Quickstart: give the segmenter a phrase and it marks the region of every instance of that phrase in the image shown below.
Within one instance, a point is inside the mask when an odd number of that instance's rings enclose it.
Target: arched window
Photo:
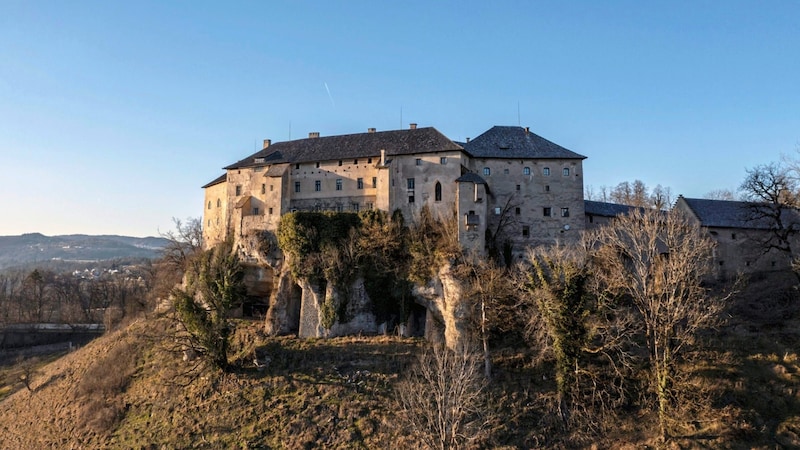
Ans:
[[[218,208],[221,207],[221,199],[218,199],[217,202],[217,206]]]
[[[208,209],[210,210],[212,207],[212,203],[210,200],[208,203]]]
[[[437,181],[435,185],[435,201],[439,202],[440,201],[442,200],[442,191],[440,182]]]

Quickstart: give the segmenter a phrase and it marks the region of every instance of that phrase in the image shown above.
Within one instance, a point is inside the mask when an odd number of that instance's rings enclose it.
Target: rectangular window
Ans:
[[[530,230],[529,226],[525,225],[522,228],[522,236],[525,237],[529,237],[530,235]]]
[[[736,233],[732,233],[731,235],[731,239],[734,240],[736,239]]]
[[[342,166],[342,162],[343,164],[342,160],[338,160],[338,166]]]
[[[543,207],[543,216],[546,217],[551,217],[552,213],[552,208],[550,207]]]
[[[320,162],[316,162],[316,165],[315,163],[316,168],[319,168],[320,166]]]
[[[295,165],[297,171],[298,170],[300,169],[300,165],[299,163]]]
[[[510,169],[506,168],[503,171],[503,172],[505,175],[509,174],[509,170]]]
[[[301,191],[301,184],[298,180],[298,182],[295,182],[295,192],[298,193]]]
[[[372,164],[372,158],[368,158],[368,159],[367,163],[370,164]]]
[[[357,203],[352,203],[351,206],[352,211],[355,212],[359,212],[359,204]]]
[[[368,210],[372,210],[373,208],[373,203],[368,202],[365,204],[365,208]]]
[[[415,201],[415,196],[412,194],[408,196],[408,202],[410,203],[414,203]]]
[[[443,165],[447,164],[447,157],[440,157],[440,164]]]
[[[354,159],[354,160],[353,164],[356,165],[358,164],[358,159]]]
[[[422,159],[420,158],[416,158],[416,162],[415,160],[417,166],[421,166],[422,164]]]
[[[568,168],[563,168],[562,171],[562,175],[565,176],[569,176],[570,174],[570,169]]]
[[[266,186],[267,185],[263,184],[261,186],[261,193],[264,194],[265,194],[266,190]]]
[[[569,208],[561,208],[561,217],[569,217]]]
[[[336,179],[336,189],[337,191],[341,191],[343,187],[343,184],[342,179]]]
[[[377,177],[372,177],[372,188],[377,188]]]
[[[407,181],[407,189],[410,190],[414,190],[415,188],[415,179],[413,178],[408,178]]]
[[[494,210],[494,214],[496,215],[500,215],[501,213],[501,208],[499,207],[495,207]]]
[[[516,187],[516,191],[520,191],[521,189],[521,185],[517,184]]]
[[[241,186],[237,185],[235,188],[235,194],[236,196],[240,196],[241,194]]]
[[[272,185],[270,185],[270,191],[273,191],[274,186]]]
[[[550,174],[550,168],[548,167],[544,167],[543,170],[543,175],[545,176],[549,176]]]
[[[531,173],[530,167],[524,167],[523,170],[523,175],[530,175]]]
[[[357,178],[357,189],[364,189],[364,185],[363,178]]]
[[[317,192],[321,191],[321,180],[316,180],[315,183],[315,191],[317,191]]]
[[[268,214],[271,215],[273,214],[273,208],[271,207],[269,208],[268,209]]]
[[[252,214],[255,215],[259,215],[260,211],[258,207],[254,207],[256,208],[253,208],[253,210]]]
[[[343,212],[343,205],[337,205],[336,208],[336,212],[340,212],[339,213]]]
[[[548,192],[550,191],[550,186],[548,185],[545,186],[545,191]]]
[[[483,170],[483,175],[486,176],[490,176],[491,171],[489,167],[484,167]]]
[[[516,215],[520,215],[521,213],[521,209],[520,207],[516,207],[515,209],[515,213]]]

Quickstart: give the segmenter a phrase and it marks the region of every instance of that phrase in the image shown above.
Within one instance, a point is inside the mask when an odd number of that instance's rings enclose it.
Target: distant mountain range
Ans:
[[[159,237],[148,237],[142,238],[112,235],[74,235],[46,236],[39,233],[32,233],[16,236],[0,236],[0,269],[40,262],[47,262],[55,260],[68,261],[98,261],[125,258],[157,258],[168,241]]]

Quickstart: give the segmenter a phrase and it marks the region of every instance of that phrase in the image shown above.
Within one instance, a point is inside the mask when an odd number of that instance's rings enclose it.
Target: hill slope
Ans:
[[[123,258],[154,258],[159,256],[159,252],[166,244],[168,240],[157,237],[149,237],[141,238],[111,235],[92,236],[88,235],[66,235],[49,237],[38,233],[31,233],[18,236],[0,236],[0,269],[32,263],[53,260],[78,261],[90,261]]]
[[[424,343],[419,340],[377,336],[313,340],[264,337],[261,322],[238,321],[232,356],[239,370],[226,376],[202,371],[193,380],[183,375],[193,366],[172,349],[174,324],[167,317],[140,321],[107,335],[41,368],[33,378],[31,393],[17,383],[17,391],[0,401],[0,448],[419,448],[414,436],[400,430],[396,412],[394,388]],[[800,318],[797,293],[777,287],[781,281],[773,277],[755,281],[726,310],[727,324],[707,336],[708,347],[687,360],[694,388],[707,394],[709,405],[687,405],[695,414],[685,435],[674,439],[667,448],[800,448]],[[492,438],[476,444],[485,448],[654,448],[658,431],[647,404],[631,404],[601,438],[587,437],[583,430],[564,430],[554,407],[552,368],[547,364],[536,366],[522,349],[499,349],[494,352],[495,374],[486,396],[497,415]],[[273,358],[267,369],[261,372],[251,363],[255,353]]]

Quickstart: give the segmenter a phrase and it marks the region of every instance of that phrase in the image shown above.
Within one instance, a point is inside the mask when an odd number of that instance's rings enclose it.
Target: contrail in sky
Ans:
[[[335,108],[335,103],[330,91],[329,86],[328,88],[327,82],[324,82],[324,85],[329,97],[333,107]]]

